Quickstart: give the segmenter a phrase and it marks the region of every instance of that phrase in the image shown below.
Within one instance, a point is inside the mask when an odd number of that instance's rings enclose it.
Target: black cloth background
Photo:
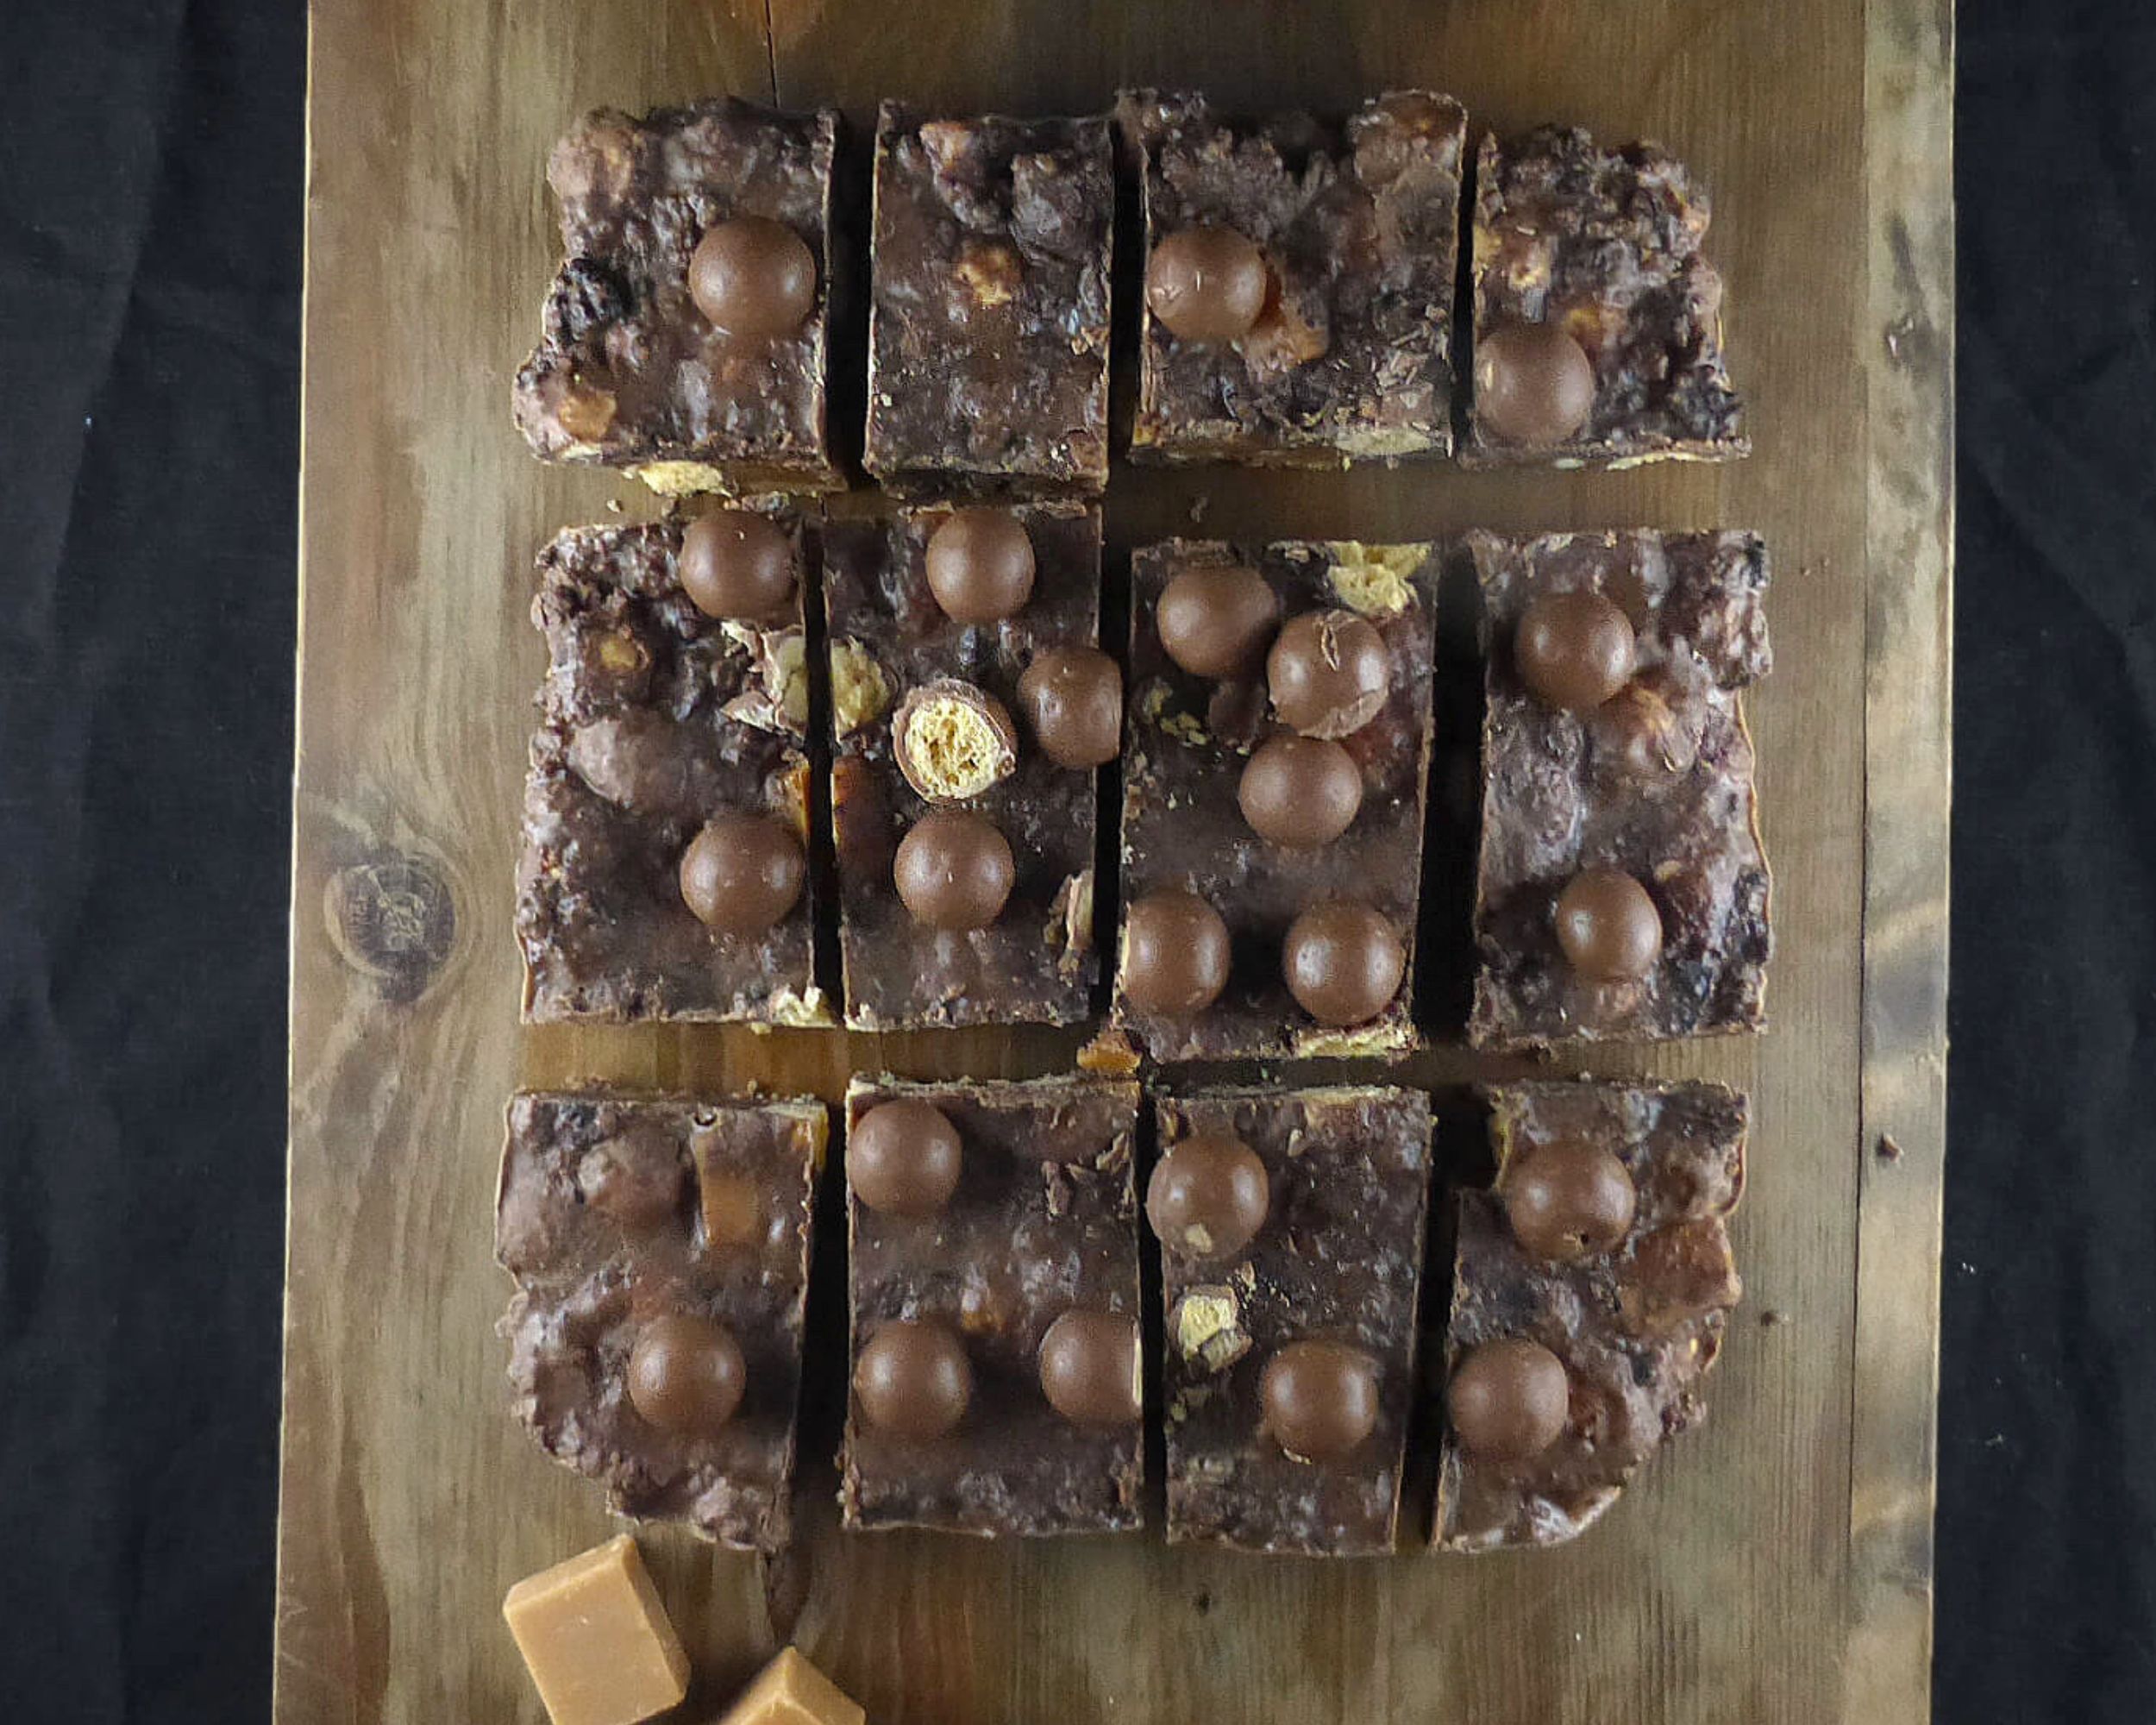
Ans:
[[[293,0],[5,0],[0,6],[0,1720],[231,1722],[266,1716],[270,1662],[279,1324],[304,28]],[[2156,9],[2147,0],[1962,0],[1961,477],[1953,1024],[1938,1563],[1938,1716],[1944,1721],[2149,1722],[2156,1711],[2156,1134],[2147,1123],[2156,1078]]]

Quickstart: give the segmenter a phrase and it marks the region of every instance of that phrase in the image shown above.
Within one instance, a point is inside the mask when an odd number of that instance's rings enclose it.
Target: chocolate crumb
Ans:
[[[1882,1134],[1877,1141],[1875,1152],[1878,1160],[1884,1163],[1895,1163],[1902,1159],[1903,1151],[1897,1140],[1890,1134]]]

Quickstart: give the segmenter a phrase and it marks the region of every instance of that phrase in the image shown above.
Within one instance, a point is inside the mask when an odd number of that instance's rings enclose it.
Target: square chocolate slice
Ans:
[[[1473,386],[1461,461],[1474,468],[1525,463],[1626,467],[1658,460],[1718,461],[1749,455],[1739,398],[1727,373],[1722,354],[1720,278],[1700,250],[1709,223],[1710,202],[1683,164],[1651,142],[1602,151],[1583,130],[1545,127],[1505,142],[1489,136],[1480,147],[1471,253]]]
[[[1770,878],[1757,825],[1752,748],[1742,714],[1742,691],[1771,668],[1763,603],[1769,563],[1760,539],[1743,532],[1668,534],[1643,530],[1518,538],[1475,532],[1468,541],[1482,593],[1487,660],[1482,835],[1475,922],[1479,964],[1470,1038],[1479,1047],[1517,1048],[1565,1039],[1671,1038],[1759,1027],[1770,950]]]
[[[824,532],[824,583],[835,736],[832,795],[847,1024],[871,1030],[1021,1022],[1069,1023],[1087,1016],[1096,967],[1092,925],[1098,766],[1117,754],[1122,688],[1119,668],[1098,646],[1100,540],[1098,511],[1073,503],[1016,507],[912,508],[890,524],[831,522]]]
[[[1445,1361],[1450,1422],[1441,1471],[1435,1543],[1455,1552],[1555,1544],[1575,1537],[1601,1516],[1665,1438],[1693,1427],[1704,1415],[1701,1390],[1741,1290],[1725,1226],[1742,1195],[1747,1109],[1743,1095],[1714,1084],[1533,1082],[1493,1090],[1495,1189],[1459,1193],[1456,1264]]]
[[[1110,261],[1114,198],[1112,148],[1106,119],[931,118],[899,103],[883,104],[876,142],[866,467],[889,489],[905,493],[960,488],[981,492],[1100,492],[1107,479]]]
[[[835,256],[831,205],[837,113],[783,114],[729,97],[655,111],[640,119],[608,109],[587,114],[554,148],[547,175],[560,204],[565,257],[544,304],[542,339],[515,380],[514,417],[536,452],[544,459],[631,468],[659,492],[823,491],[843,486],[827,437],[828,340]]]
[[[843,1461],[842,1508],[848,1527],[924,1527],[982,1535],[1040,1535],[1133,1529],[1143,1521],[1143,1390],[1138,1240],[1132,1162],[1138,1095],[1136,1084],[1073,1078],[932,1085],[859,1078],[847,1102],[852,1386]]]
[[[512,1100],[497,1207],[497,1258],[519,1284],[501,1327],[511,1346],[509,1375],[517,1415],[551,1457],[605,1486],[610,1507],[623,1515],[684,1521],[703,1537],[740,1548],[774,1551],[787,1539],[814,1184],[828,1135],[825,1107],[813,1100],[743,1102],[527,1092]]]
[[[1157,1060],[1393,1053],[1413,1047],[1413,967],[1432,718],[1431,687],[1438,552],[1432,544],[1370,546],[1351,542],[1288,542],[1258,548],[1174,540],[1137,550],[1132,561],[1129,700],[1121,837],[1122,921],[1112,1014],[1116,1028]]]
[[[1156,1106],[1161,1155],[1150,1178],[1145,1208],[1162,1252],[1168,1537],[1264,1552],[1337,1556],[1388,1553],[1393,1548],[1414,1373],[1418,1293],[1425,1247],[1432,1124],[1428,1099],[1422,1092],[1369,1086],[1301,1090],[1225,1088],[1162,1098]]]
[[[534,616],[550,652],[527,781],[516,926],[525,963],[527,1019],[734,1020],[804,1026],[830,1022],[824,998],[812,977],[815,892],[805,865],[809,768],[805,738],[809,718],[799,526],[788,513],[724,511],[694,522],[568,530],[542,552]]]
[[[1249,119],[1217,116],[1200,94],[1138,91],[1119,99],[1117,122],[1141,183],[1146,248],[1138,393],[1130,447],[1133,461],[1341,467],[1354,461],[1442,455],[1452,447],[1451,333],[1465,131],[1464,110],[1451,97],[1413,90],[1374,98],[1342,123],[1300,113]]]

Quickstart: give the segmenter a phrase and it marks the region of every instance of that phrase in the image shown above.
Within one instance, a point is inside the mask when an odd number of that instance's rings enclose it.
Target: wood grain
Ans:
[[[1119,473],[1107,514],[1118,545],[1186,530],[1200,498],[1207,534],[1415,538],[1466,527],[1752,526],[1774,549],[1777,669],[1752,703],[1780,942],[1764,1038],[1595,1053],[1580,1070],[1718,1077],[1755,1095],[1752,1189],[1734,1229],[1749,1297],[1712,1389],[1712,1413],[1577,1546],[1532,1557],[1321,1565],[1167,1550],[1153,1540],[1002,1547],[914,1534],[838,1535],[827,1460],[810,1468],[802,1543],[772,1565],[658,1534],[645,1550],[699,1666],[691,1721],[711,1715],[779,1640],[795,1636],[887,1725],[1142,1721],[1902,1722],[1925,1713],[1943,1088],[1952,339],[1947,0],[1321,0],[1207,5],[845,0],[315,0],[311,66],[285,1416],[275,1714],[283,1722],[539,1719],[498,1609],[510,1583],[611,1531],[596,1493],[546,1461],[505,1415],[490,1213],[505,1099],[516,1086],[578,1079],[840,1094],[852,1070],[1018,1076],[1066,1067],[1078,1038],[1050,1032],[881,1037],[517,1026],[513,827],[542,650],[527,622],[532,553],[557,526],[650,507],[601,474],[540,469],[507,425],[507,380],[529,343],[555,245],[541,166],[575,111],[729,91],[869,115],[883,94],[959,108],[1097,110],[1126,82],[1195,83],[1229,102],[1344,105],[1373,89],[1428,82],[1501,126],[1556,116],[1670,142],[1712,184],[1733,367],[1752,400],[1756,457],[1733,467],[1620,474]],[[1404,1069],[1435,1088],[1526,1069],[1445,1045]],[[1439,785],[1438,842],[1463,837],[1472,799]],[[827,1404],[811,1409],[812,1446],[836,1427]]]

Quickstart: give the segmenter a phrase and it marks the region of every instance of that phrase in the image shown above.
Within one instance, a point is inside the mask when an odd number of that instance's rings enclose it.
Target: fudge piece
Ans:
[[[750,1103],[528,1092],[511,1101],[497,1213],[497,1258],[519,1284],[501,1327],[511,1347],[509,1373],[517,1414],[549,1455],[605,1486],[610,1507],[626,1516],[684,1521],[701,1536],[742,1549],[775,1550],[787,1539],[813,1186],[822,1164],[828,1125],[823,1104],[810,1099]]]
[[[514,1584],[504,1600],[504,1615],[554,1725],[632,1725],[680,1703],[686,1695],[690,1664],[632,1539],[624,1534]]]
[[[1692,1427],[1704,1416],[1700,1393],[1741,1291],[1725,1226],[1742,1193],[1747,1109],[1743,1095],[1715,1084],[1533,1082],[1493,1090],[1495,1189],[1458,1194],[1456,1267],[1445,1358],[1449,1425],[1441,1470],[1435,1543],[1454,1552],[1555,1544],[1575,1537],[1601,1515],[1664,1439]]]
[[[1066,1077],[1011,1083],[910,1084],[882,1078],[854,1082],[847,1101],[852,1392],[846,1427],[841,1504],[848,1527],[918,1526],[983,1535],[1040,1535],[1132,1529],[1143,1521],[1142,1353],[1138,1231],[1131,1158],[1139,1094],[1134,1084]]]
[[[559,203],[565,257],[544,304],[542,340],[517,374],[512,399],[517,423],[542,459],[631,468],[659,492],[823,491],[843,486],[827,437],[826,377],[834,251],[830,201],[839,121],[836,110],[786,115],[728,97],[655,111],[640,119],[608,109],[587,114],[554,148],[547,174]]]
[[[1432,1126],[1424,1093],[1372,1087],[1211,1090],[1160,1099],[1156,1107],[1161,1155],[1148,1183],[1146,1214],[1161,1249],[1164,1332],[1163,1364],[1169,1540],[1222,1544],[1255,1552],[1337,1556],[1392,1551],[1414,1371],[1418,1292],[1425,1240]]]
[[[884,104],[876,142],[866,466],[888,489],[904,492],[956,486],[981,492],[1100,491],[1106,481],[1110,259],[1114,198],[1112,153],[1106,119],[931,119],[899,103]]]
[[[866,1713],[793,1647],[783,1649],[715,1725],[864,1725]]]
[[[1112,1014],[1115,1029],[1160,1060],[1395,1052],[1414,1045],[1411,1000],[1426,791],[1432,733],[1431,688],[1438,552],[1433,545],[1367,546],[1351,542],[1290,542],[1259,548],[1175,540],[1133,553],[1129,708],[1121,837],[1122,921]]]
[[[906,509],[892,524],[831,523],[825,530],[825,599],[833,706],[832,812],[847,1024],[866,1029],[1078,1020],[1087,1014],[1096,965],[1092,933],[1097,767],[1117,754],[1122,686],[1119,668],[1097,647],[1100,550],[1099,512],[1073,503],[1026,506]]]
[[[542,552],[534,616],[550,651],[527,785],[516,925],[526,966],[525,1019],[747,1020],[797,1026],[830,1021],[812,971],[817,886],[806,867],[808,688],[800,593],[801,536],[789,514],[725,511],[695,522],[569,530]]]
[[[1395,91],[1367,103],[1343,124],[1298,113],[1251,120],[1216,116],[1201,95],[1139,91],[1119,99],[1117,121],[1141,185],[1146,250],[1138,389],[1130,450],[1134,461],[1219,461],[1328,468],[1360,460],[1445,455],[1451,448],[1451,332],[1466,119],[1457,101],[1425,91]]]
[[[1506,142],[1488,136],[1479,150],[1471,249],[1473,383],[1461,454],[1463,465],[1482,468],[1518,463],[1626,467],[1660,459],[1721,460],[1749,455],[1739,398],[1725,370],[1721,348],[1721,279],[1700,251],[1710,220],[1708,198],[1682,164],[1651,142],[1604,152],[1583,130],[1545,127]]]
[[[1482,835],[1475,918],[1479,965],[1469,1036],[1477,1046],[1514,1049],[1564,1038],[1676,1038],[1759,1027],[1770,950],[1770,877],[1758,830],[1752,743],[1743,719],[1741,692],[1772,663],[1762,605],[1769,573],[1764,544],[1746,532],[1667,534],[1645,530],[1511,538],[1477,531],[1468,539],[1483,600],[1487,665]]]

